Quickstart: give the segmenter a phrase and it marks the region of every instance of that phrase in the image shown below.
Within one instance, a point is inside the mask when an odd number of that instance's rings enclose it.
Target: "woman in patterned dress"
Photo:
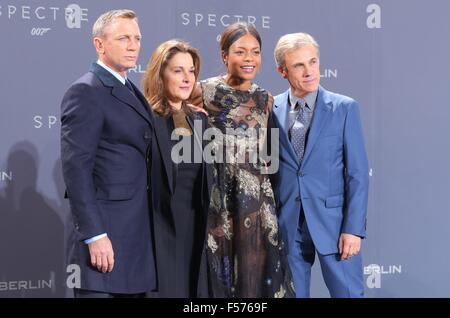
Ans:
[[[252,82],[260,67],[261,61],[261,38],[254,26],[243,23],[235,23],[226,28],[222,34],[220,43],[223,61],[228,70],[224,76],[220,76],[201,81],[197,88],[192,103],[207,109],[210,126],[220,131],[221,135],[216,137],[211,143],[212,154],[215,158],[213,169],[214,178],[206,230],[206,250],[209,290],[209,297],[294,297],[293,285],[285,251],[278,228],[274,198],[271,184],[263,163],[254,146],[263,144],[266,139],[264,132],[274,99],[268,92]]]

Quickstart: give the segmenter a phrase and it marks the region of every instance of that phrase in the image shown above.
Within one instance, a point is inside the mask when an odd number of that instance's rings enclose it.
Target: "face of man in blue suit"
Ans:
[[[100,60],[109,67],[116,71],[124,77],[127,70],[135,67],[139,55],[140,49],[141,33],[136,19],[118,18],[105,27],[104,34],[94,38],[94,45]]]
[[[312,92],[317,91],[320,83],[320,72],[318,50],[314,46],[309,44],[302,47],[290,50],[285,55],[285,67],[278,67],[278,71],[281,73],[282,77],[287,79],[289,82],[294,95],[301,98]]]

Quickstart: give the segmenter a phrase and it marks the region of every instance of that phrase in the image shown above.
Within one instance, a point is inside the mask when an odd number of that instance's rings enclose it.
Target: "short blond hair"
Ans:
[[[93,26],[92,33],[93,38],[96,37],[104,37],[105,33],[105,29],[118,18],[133,19],[137,21],[137,16],[135,12],[131,10],[127,9],[122,9],[118,10],[112,10],[102,14],[96,21]]]
[[[286,65],[285,64],[285,56],[288,51],[299,48],[309,45],[313,45],[316,48],[318,56],[320,55],[319,49],[319,45],[311,35],[306,33],[293,33],[284,35],[279,39],[277,43],[274,51],[274,55],[277,66],[285,70]]]

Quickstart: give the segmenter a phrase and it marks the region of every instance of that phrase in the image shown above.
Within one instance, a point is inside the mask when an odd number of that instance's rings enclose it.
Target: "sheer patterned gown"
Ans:
[[[209,121],[212,128],[216,128],[223,134],[223,138],[216,137],[211,143],[212,152],[216,159],[223,157],[222,162],[214,163],[213,168],[214,179],[208,216],[206,234],[206,249],[210,297],[294,297],[295,293],[285,251],[278,228],[274,197],[269,177],[263,170],[265,166],[257,157],[256,146],[264,143],[266,136],[264,132],[272,103],[272,99],[268,92],[254,84],[248,91],[236,90],[226,84],[222,77],[214,77],[201,82],[203,104],[209,115]]]

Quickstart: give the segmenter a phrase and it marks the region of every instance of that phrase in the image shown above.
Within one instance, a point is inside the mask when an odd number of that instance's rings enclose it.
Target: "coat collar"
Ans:
[[[117,99],[131,107],[146,120],[152,125],[152,116],[149,105],[142,94],[134,84],[132,83],[134,89],[137,96],[135,96],[116,78],[111,73],[101,66],[96,63],[92,63],[90,71],[98,77],[105,87],[111,87],[111,94]]]

